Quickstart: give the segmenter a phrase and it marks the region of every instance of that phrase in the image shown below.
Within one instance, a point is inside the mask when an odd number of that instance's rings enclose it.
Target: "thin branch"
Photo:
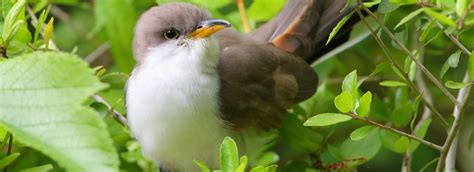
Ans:
[[[98,102],[103,104],[107,107],[110,114],[115,120],[125,127],[129,128],[128,127],[128,122],[126,118],[121,113],[116,110],[107,102],[100,96],[98,95],[94,95],[93,98]]]
[[[370,124],[386,130],[396,133],[402,136],[404,136],[410,139],[420,142],[420,143],[439,151],[442,151],[442,147],[433,143],[420,138],[414,135],[410,134],[404,132],[391,127],[386,126],[371,120],[367,118],[363,118],[358,116],[355,114],[349,113],[348,115],[354,118],[355,119],[360,120],[366,122]]]
[[[91,63],[98,59],[99,57],[110,49],[110,44],[108,43],[104,43],[101,45],[93,51],[87,56],[85,57],[85,61],[90,64]]]
[[[411,59],[412,60],[417,64],[417,67],[440,89],[442,93],[448,97],[455,105],[459,103],[456,99],[431,72],[407,49],[405,45],[398,40],[395,36],[384,24],[382,20],[381,20],[373,13],[366,7],[363,5],[359,5],[362,9],[368,13],[373,19],[379,23],[381,27],[385,32]],[[360,4],[362,4],[361,1]]]
[[[9,141],[7,149],[7,155],[5,156],[9,156],[10,155],[12,151],[13,141],[13,136],[10,132],[9,137]],[[5,166],[3,171],[6,172],[8,172],[8,166],[9,165]]]
[[[466,9],[463,13],[459,20],[458,19],[457,27],[460,31],[462,29],[465,19],[469,13],[472,9],[474,5],[474,0],[472,0],[468,7]]]
[[[437,20],[436,23],[437,27],[441,29],[446,36],[462,50],[462,52],[468,55],[472,54],[471,53],[471,51],[464,46],[457,38],[446,30],[442,24],[440,24]]]
[[[455,106],[453,113],[454,121],[451,127],[447,138],[444,144],[437,166],[437,171],[447,171],[452,172],[450,171],[455,171],[455,161],[456,155],[457,145],[453,144],[453,142],[457,142],[458,136],[459,131],[462,119],[462,114],[463,112],[471,91],[471,85],[469,85],[459,90],[457,98],[460,103],[459,105]],[[469,76],[467,72],[464,77],[463,82],[470,82]],[[444,168],[446,162],[446,168]],[[449,154],[449,158],[447,158],[448,156]]]
[[[237,0],[237,4],[239,11],[240,16],[241,18],[242,24],[246,33],[250,32],[251,30],[247,17],[245,7],[244,1],[242,0]]]
[[[373,36],[376,41],[383,50],[384,54],[385,53],[389,60],[402,75],[404,79],[408,84],[412,90],[414,90],[417,94],[421,94],[421,93],[414,83],[410,81],[410,80],[407,74],[403,71],[401,66],[397,63],[395,59],[389,51],[388,49],[383,42],[377,35],[376,33],[370,26],[363,16],[360,10],[361,9],[356,9],[356,11],[361,18],[362,21],[372,33]],[[431,110],[440,121],[442,125],[446,128],[450,127],[449,126],[448,123],[438,111],[427,101],[426,97],[423,96],[421,100],[424,104],[426,106]]]

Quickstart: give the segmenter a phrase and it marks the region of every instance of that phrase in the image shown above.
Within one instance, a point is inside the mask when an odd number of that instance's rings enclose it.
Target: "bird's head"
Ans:
[[[133,45],[134,55],[137,61],[141,62],[149,50],[160,46],[181,47],[191,46],[197,43],[206,42],[209,37],[216,32],[225,28],[230,27],[230,23],[224,20],[211,20],[209,14],[206,10],[197,7],[186,3],[170,3],[151,8],[141,16],[136,25]]]

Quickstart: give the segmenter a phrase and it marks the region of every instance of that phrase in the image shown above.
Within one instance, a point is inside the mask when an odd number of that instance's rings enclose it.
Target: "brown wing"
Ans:
[[[313,70],[305,61],[316,54],[318,45],[326,38],[333,26],[342,18],[340,12],[346,0],[288,0],[285,6],[277,17],[254,32],[246,36],[242,36],[230,28],[216,34],[220,41],[221,49],[221,55],[219,67],[219,72],[221,80],[220,99],[221,116],[231,126],[235,128],[246,128],[250,126],[257,126],[261,128],[272,128],[279,125],[287,110],[291,106],[312,96],[316,91],[318,79]]]

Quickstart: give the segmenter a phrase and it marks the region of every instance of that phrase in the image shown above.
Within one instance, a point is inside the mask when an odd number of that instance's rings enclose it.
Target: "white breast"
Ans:
[[[228,133],[218,115],[218,106],[217,102],[219,86],[219,82],[216,67],[218,60],[218,50],[216,41],[211,40],[207,42],[194,41],[192,45],[176,46],[176,43],[165,43],[156,48],[150,50],[145,60],[133,73],[128,82],[127,95],[127,109],[130,126],[134,136],[142,146],[143,152],[148,158],[155,160],[166,166],[184,171],[196,171],[197,167],[192,160],[199,160],[215,168],[218,167],[219,147],[222,140]],[[211,48],[205,49],[207,43],[211,44]],[[202,54],[206,59],[199,58]]]

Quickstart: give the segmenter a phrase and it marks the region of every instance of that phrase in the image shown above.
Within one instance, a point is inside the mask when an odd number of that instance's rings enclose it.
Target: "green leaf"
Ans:
[[[352,16],[354,13],[354,11],[350,13],[340,20],[337,24],[332,30],[330,34],[326,43],[326,45],[328,45],[330,41],[335,37],[338,32],[344,25]]]
[[[403,127],[407,125],[410,121],[412,114],[412,108],[411,103],[407,102],[407,103],[396,108],[392,113],[391,120],[396,127]]]
[[[364,126],[362,127],[361,127],[355,130],[350,134],[350,138],[355,141],[361,140],[362,139],[366,137],[369,133],[375,129],[377,128],[373,126]]]
[[[211,171],[207,165],[206,165],[202,162],[198,160],[194,160],[194,163],[200,168],[201,172],[209,172]]]
[[[422,122],[419,126],[415,132],[415,136],[416,136],[423,139],[424,138],[431,123],[432,119],[430,118],[423,121]],[[418,141],[412,140],[411,139],[409,147],[409,151],[412,153],[417,149],[420,143]]]
[[[443,77],[449,69],[450,67],[453,68],[457,68],[459,62],[460,54],[461,56],[461,51],[459,50],[454,53],[450,55],[450,56],[443,65],[443,66],[440,73],[440,78],[444,78]]]
[[[388,81],[383,81],[379,83],[381,86],[392,87],[398,87],[407,86],[406,83],[398,81],[386,80]]]
[[[353,118],[347,115],[335,113],[322,113],[324,114],[319,114],[308,119],[303,125],[306,126],[326,126],[335,124],[351,120]]]
[[[129,76],[127,74],[123,73],[114,72],[105,75],[100,78],[101,81],[105,83],[108,83],[111,89],[123,89],[127,81]]]
[[[53,169],[53,165],[49,164],[45,165],[35,167],[22,170],[19,172],[45,172],[49,171]]]
[[[106,86],[100,82],[88,65],[77,57],[66,53],[50,52],[37,52],[2,61],[0,65],[0,80],[6,84],[0,85],[1,92],[0,97],[0,125],[12,133],[19,142],[37,150],[54,160],[67,171],[118,171],[118,156],[106,128],[105,124],[96,112],[82,104],[86,99]]]
[[[256,166],[267,166],[274,163],[278,162],[279,158],[279,155],[277,153],[270,151],[272,152],[266,152],[258,158],[257,163],[256,161]]]
[[[334,102],[335,105],[337,109],[341,112],[346,113],[351,111],[354,107],[353,101],[352,100],[353,98],[351,93],[346,91],[342,92],[342,93],[335,97]]]
[[[368,91],[360,98],[359,102],[359,106],[356,111],[358,116],[363,117],[367,117],[369,115],[372,99],[372,93],[369,91]]]
[[[468,66],[467,70],[469,77],[471,81],[474,81],[474,51],[472,51],[468,61]]]
[[[220,8],[232,3],[234,1],[230,0],[217,0],[219,1],[213,0],[156,0],[157,3],[161,5],[162,4],[174,2],[183,2],[192,3],[199,6],[205,7],[211,9],[215,9]]]
[[[468,3],[468,0],[458,0],[456,1],[455,10],[458,17],[462,16],[462,15],[467,7]]]
[[[421,8],[417,10],[412,12],[402,19],[401,20],[395,27],[394,29],[396,29],[400,26],[404,24],[412,19],[418,15],[425,10],[422,8]]]
[[[454,89],[460,89],[472,84],[473,83],[463,83],[455,82],[450,80],[446,82],[445,85],[447,88]]]
[[[99,24],[103,25],[105,28],[105,32],[111,46],[111,52],[115,63],[122,72],[129,73],[133,69],[135,62],[133,58],[132,49],[131,51],[134,26],[136,21],[138,17],[138,13],[136,12],[131,0],[101,0],[99,1],[95,1],[95,6],[94,11],[95,17]]]
[[[355,70],[353,71],[347,75],[345,77],[342,84],[342,90],[343,92],[346,91],[351,93],[352,95],[352,102],[354,106],[357,104],[358,91],[357,74],[357,70]]]
[[[248,161],[248,157],[246,156],[242,156],[240,159],[240,163],[236,170],[234,171],[237,172],[245,172],[246,166],[247,168]]]
[[[226,137],[222,143],[220,149],[220,163],[222,172],[234,172],[237,168],[239,164],[239,160],[237,146],[235,142],[232,138],[228,137]]]
[[[395,140],[394,147],[396,151],[401,153],[406,152],[407,148],[408,149],[410,142],[410,141],[407,137],[404,136],[400,137],[396,142]]]
[[[378,134],[377,130],[372,130],[365,138],[360,140],[356,141],[350,139],[346,139],[342,144],[340,148],[341,152],[343,152],[344,155],[344,159],[354,159],[365,158],[369,160],[375,156],[380,149],[381,147],[381,143]]]
[[[0,168],[2,168],[2,169],[7,166],[9,165],[17,159],[20,155],[20,153],[14,153],[5,157],[0,160]]]
[[[253,1],[251,5],[247,11],[248,17],[258,22],[267,21],[274,17],[274,16],[278,14],[278,13],[285,3],[285,0],[253,0]],[[211,2],[214,3],[214,1]],[[266,10],[261,10],[264,9]]]
[[[430,9],[431,8],[423,8],[425,13],[431,16],[436,20],[445,25],[446,25],[450,26],[454,28],[456,27],[456,23],[448,17],[443,14]]]
[[[276,165],[272,165],[267,167],[259,166],[251,169],[250,172],[276,172],[276,170],[278,166]]]
[[[335,160],[340,161],[344,160],[344,156],[340,149],[336,147],[331,145],[332,144],[328,144],[327,146],[329,154],[335,159]]]
[[[358,81],[358,87],[364,82],[368,79],[376,75],[382,71],[388,66],[389,66],[389,63],[385,62],[381,62],[383,63],[378,64],[372,73],[367,76],[368,77],[363,78]]]

